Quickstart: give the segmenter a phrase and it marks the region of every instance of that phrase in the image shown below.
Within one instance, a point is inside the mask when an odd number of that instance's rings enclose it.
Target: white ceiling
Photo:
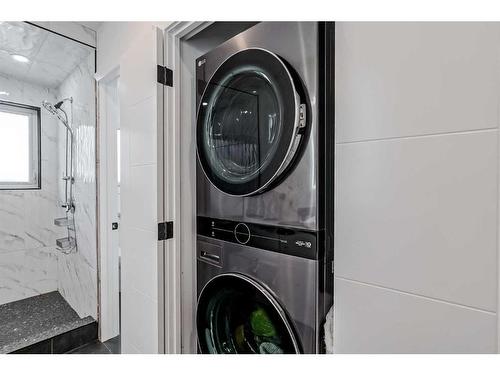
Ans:
[[[57,88],[65,79],[93,49],[58,35],[23,22],[0,22],[0,74],[13,77],[20,80],[50,88]],[[27,57],[30,61],[26,63],[18,62],[12,58],[12,54],[17,54]]]

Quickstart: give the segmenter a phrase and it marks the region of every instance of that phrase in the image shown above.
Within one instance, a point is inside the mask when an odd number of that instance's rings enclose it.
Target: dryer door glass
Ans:
[[[246,276],[235,274],[226,274],[215,278],[204,288],[199,300],[197,312],[197,326],[199,346],[202,353],[209,353],[228,354],[232,353],[251,354],[275,354],[300,353],[299,345],[291,322],[284,311],[276,300],[265,288]]]
[[[292,77],[283,61],[272,53],[259,49],[248,49],[233,55],[220,66],[208,83],[201,100],[198,113],[197,138],[198,154],[205,174],[216,187],[230,195],[250,195],[264,190],[285,168],[296,150],[297,128],[299,100]]]

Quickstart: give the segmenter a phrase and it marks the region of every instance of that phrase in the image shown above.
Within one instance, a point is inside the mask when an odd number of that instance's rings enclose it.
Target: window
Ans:
[[[0,101],[0,189],[41,189],[40,152],[40,108],[13,103]]]

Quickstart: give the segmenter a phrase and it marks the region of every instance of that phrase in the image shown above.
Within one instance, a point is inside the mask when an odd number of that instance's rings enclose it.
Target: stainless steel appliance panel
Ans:
[[[203,216],[229,219],[240,221],[318,230],[318,189],[317,185],[318,167],[318,114],[318,24],[313,22],[263,22],[237,35],[207,54],[197,59],[197,81],[207,81],[224,60],[241,49],[255,47],[267,49],[286,60],[301,78],[307,92],[311,108],[309,115],[312,119],[308,136],[302,155],[287,177],[272,189],[259,195],[243,198],[232,197],[217,190],[206,178],[198,164],[197,205],[197,214]],[[202,93],[198,86],[197,96],[198,101]]]
[[[198,296],[206,283],[216,276],[225,273],[240,273],[251,277],[268,288],[288,313],[294,324],[301,341],[302,346],[305,353],[316,353],[318,339],[317,334],[318,329],[317,316],[317,299],[318,261],[277,253],[204,237],[198,236],[197,250],[198,256],[197,263],[198,273]],[[213,258],[200,256],[202,252],[210,254],[215,251],[219,257],[215,263]]]

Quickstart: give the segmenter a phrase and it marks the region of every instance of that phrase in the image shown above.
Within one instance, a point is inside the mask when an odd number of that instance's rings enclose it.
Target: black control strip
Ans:
[[[319,255],[318,244],[320,236],[320,232],[299,229],[287,227],[257,224],[245,222],[245,223],[228,220],[197,216],[197,234],[203,236],[266,250],[311,259],[317,260]]]

